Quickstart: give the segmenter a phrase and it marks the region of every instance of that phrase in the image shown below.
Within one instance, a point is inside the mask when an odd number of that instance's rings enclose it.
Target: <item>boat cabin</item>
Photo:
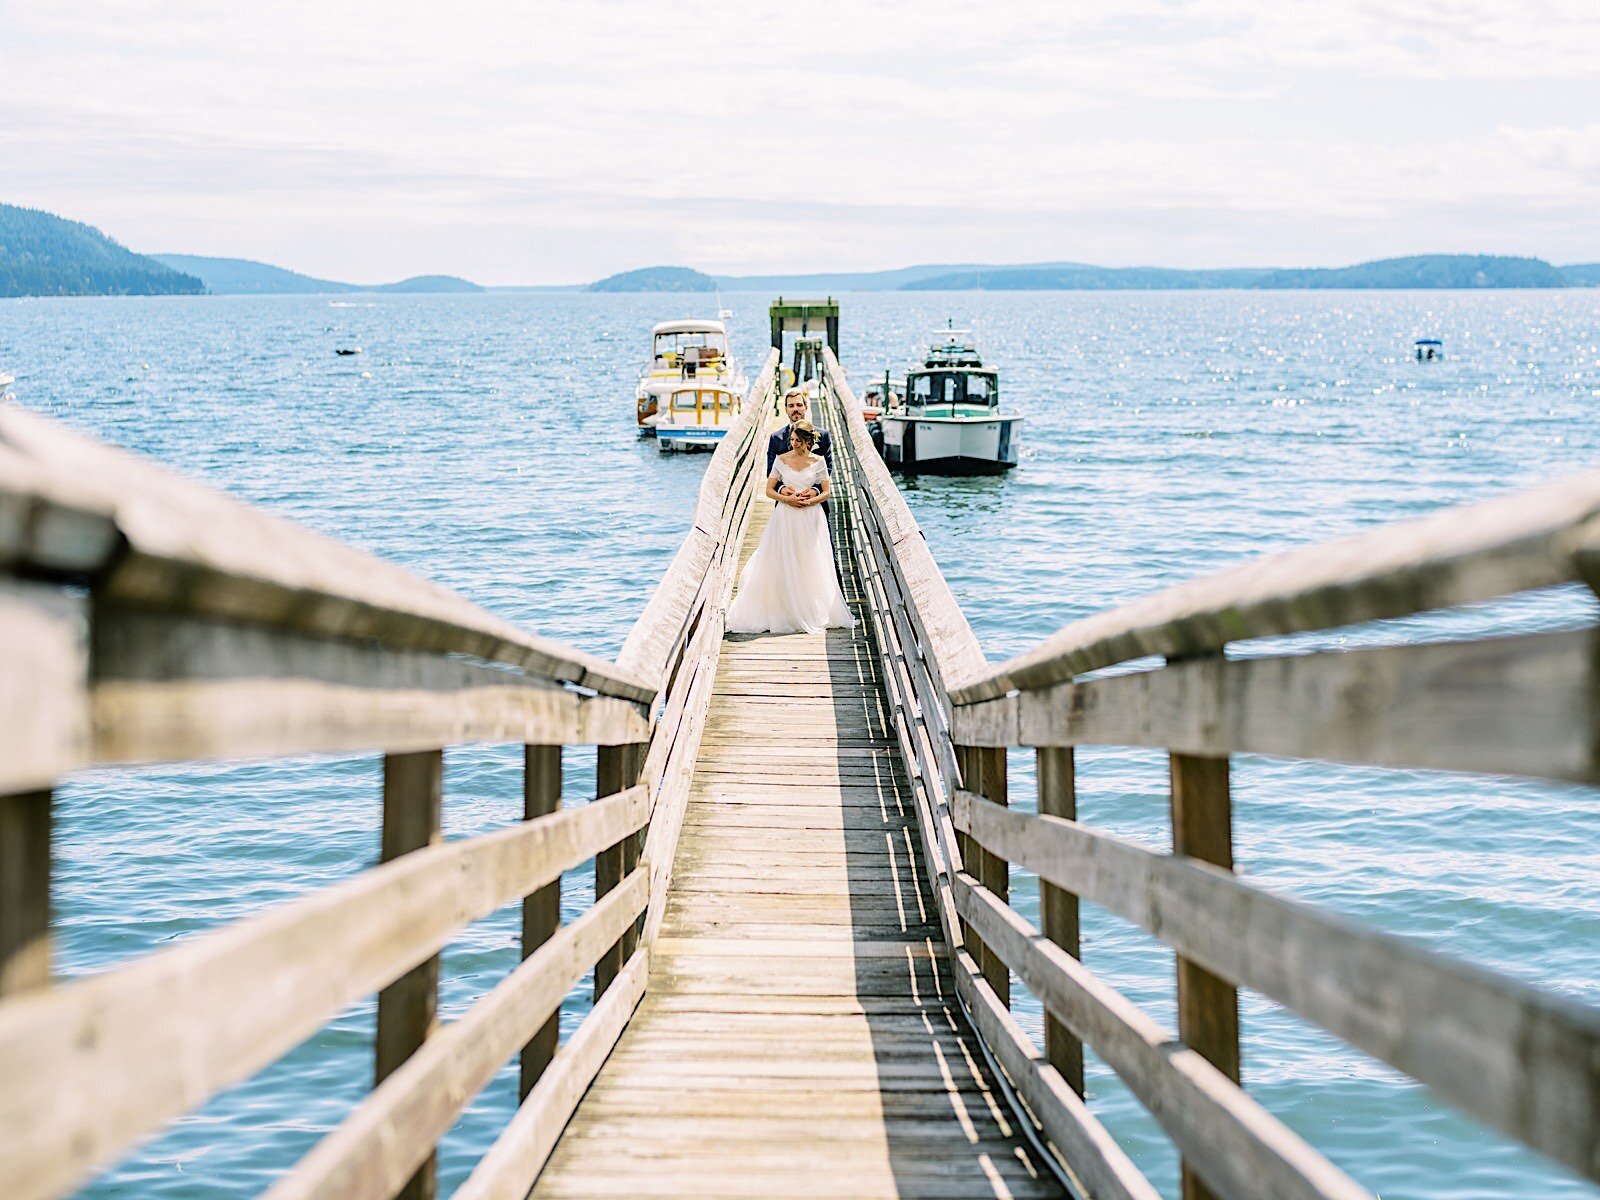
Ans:
[[[676,320],[659,323],[652,328],[653,370],[678,371],[686,377],[693,377],[699,369],[722,366],[727,360],[728,348],[726,328],[720,320]]]
[[[1442,340],[1434,338],[1417,339],[1414,343],[1415,358],[1419,361],[1431,361],[1443,358]]]
[[[912,408],[923,410],[945,408],[952,417],[958,408],[985,410],[997,409],[999,405],[999,385],[997,371],[984,366],[967,330],[949,329],[939,331],[938,339],[930,344],[921,367],[908,371],[904,401]]]

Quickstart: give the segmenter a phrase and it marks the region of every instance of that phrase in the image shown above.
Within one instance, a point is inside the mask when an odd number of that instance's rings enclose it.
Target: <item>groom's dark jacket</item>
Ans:
[[[789,451],[790,426],[784,426],[770,436],[767,448],[767,476],[771,476],[776,458],[780,455]],[[831,437],[828,430],[818,429],[818,442],[817,451],[824,458],[826,469],[831,479],[833,468]],[[829,504],[825,500],[822,506],[826,518],[829,514]]]

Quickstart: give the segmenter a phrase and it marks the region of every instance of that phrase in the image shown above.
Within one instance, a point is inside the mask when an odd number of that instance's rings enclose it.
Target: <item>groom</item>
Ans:
[[[771,475],[776,457],[790,450],[790,429],[795,423],[808,418],[809,400],[807,392],[800,388],[794,388],[785,393],[784,406],[789,425],[773,433],[769,439],[767,450],[767,474]],[[823,457],[830,479],[833,471],[831,439],[829,431],[818,427],[818,444],[815,450]],[[829,505],[825,500],[822,504],[825,520],[829,517]],[[789,494],[791,490],[785,484],[779,488],[780,494]],[[821,494],[820,486],[808,490]]]

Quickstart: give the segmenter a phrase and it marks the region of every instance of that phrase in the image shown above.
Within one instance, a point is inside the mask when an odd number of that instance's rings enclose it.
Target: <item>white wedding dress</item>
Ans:
[[[740,576],[737,595],[726,613],[726,629],[731,632],[815,633],[827,628],[847,628],[856,624],[836,579],[826,518],[820,505],[799,508],[777,503],[759,543]],[[781,482],[797,492],[813,487],[826,475],[826,464],[821,460],[799,471],[779,459],[773,464]]]

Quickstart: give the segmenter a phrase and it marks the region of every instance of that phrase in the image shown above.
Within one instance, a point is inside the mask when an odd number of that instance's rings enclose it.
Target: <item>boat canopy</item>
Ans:
[[[655,325],[652,330],[652,336],[675,334],[714,333],[726,335],[726,328],[722,321],[707,319],[689,319],[683,320],[664,321]]]
[[[1442,346],[1442,340],[1435,338],[1422,338],[1416,340],[1414,344],[1418,346]]]

